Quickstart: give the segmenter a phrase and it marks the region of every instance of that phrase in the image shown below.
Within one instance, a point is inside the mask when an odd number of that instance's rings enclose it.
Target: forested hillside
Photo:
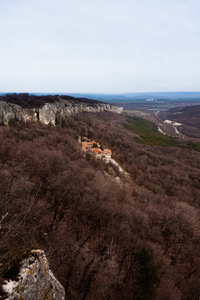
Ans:
[[[200,105],[194,105],[192,106],[178,107],[164,111],[160,111],[158,115],[161,120],[170,120],[181,123],[180,124],[179,129],[180,132],[189,137],[192,138],[200,139],[200,131],[199,133],[200,125]]]
[[[155,147],[150,143],[141,143],[141,131],[134,131],[126,117],[109,112],[100,113],[83,113],[63,120],[61,125],[54,126],[35,123],[10,122],[10,126],[0,126],[0,133],[0,269],[1,279],[14,275],[17,262],[24,252],[34,248],[39,248],[45,251],[52,270],[65,289],[66,299],[199,299],[200,293],[200,230],[199,210],[200,204],[200,152],[184,147],[177,147],[176,143],[169,144],[157,143]],[[119,173],[116,167],[84,154],[77,139],[80,134],[98,142],[104,147],[112,150],[113,157],[130,174],[128,178]],[[120,185],[114,180],[118,174],[121,178]],[[155,131],[155,128],[149,125],[149,129]]]

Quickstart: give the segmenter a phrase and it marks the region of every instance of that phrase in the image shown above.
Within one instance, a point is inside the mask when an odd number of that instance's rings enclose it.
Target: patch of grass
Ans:
[[[132,117],[128,116],[127,119],[127,123],[123,124],[124,127],[129,130],[139,135],[139,137],[134,137],[134,140],[141,143],[146,144],[153,146],[170,146],[181,147],[200,152],[200,143],[190,141],[184,142],[180,141],[176,138],[165,135],[164,135],[158,131],[158,129],[157,125],[149,121],[142,118],[136,117]]]
[[[138,142],[154,146],[161,146],[159,145],[168,146],[181,146],[181,142],[178,140],[172,137],[165,135],[164,135],[158,131],[158,129],[157,125],[153,123],[142,118],[136,117],[127,117],[127,121],[128,123],[122,125],[127,129],[132,131],[140,136],[141,137],[135,137],[134,139]]]
[[[200,143],[196,142],[188,141],[185,147],[188,149],[190,149],[200,152]]]
[[[124,112],[129,113],[133,113],[142,114],[144,112],[137,110],[124,110]]]

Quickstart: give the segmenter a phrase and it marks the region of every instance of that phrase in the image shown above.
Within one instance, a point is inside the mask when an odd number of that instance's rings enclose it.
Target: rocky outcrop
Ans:
[[[0,101],[0,124],[8,125],[9,121],[13,119],[21,121],[40,121],[41,123],[54,125],[57,123],[59,123],[62,118],[70,116],[76,114],[86,112],[94,112],[109,111],[117,113],[122,113],[123,109],[122,107],[118,107],[114,105],[108,104],[95,101],[96,102],[90,104],[82,102],[76,101],[70,101],[60,98],[58,100],[52,103],[46,103],[42,107],[28,108],[24,108],[19,105],[4,101]]]
[[[25,300],[43,300],[48,299],[65,300],[65,292],[63,287],[55,277],[49,268],[48,262],[43,250],[32,250],[30,256],[27,258],[22,260],[20,269],[18,274],[15,280],[6,279],[1,287],[4,295],[1,299],[18,300],[16,299]]]
[[[7,125],[9,121],[13,119],[23,121],[35,121],[37,118],[36,109],[34,109],[22,108],[21,106],[7,102],[3,101],[0,101],[0,124],[2,124]]]

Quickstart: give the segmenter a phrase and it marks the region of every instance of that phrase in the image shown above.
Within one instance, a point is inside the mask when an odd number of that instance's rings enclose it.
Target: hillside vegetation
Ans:
[[[200,139],[200,131],[199,133],[200,125],[200,105],[195,105],[192,103],[194,105],[189,106],[181,107],[175,107],[177,108],[166,110],[168,111],[159,112],[158,117],[162,120],[171,120],[182,124],[179,127],[179,131],[183,134],[191,138]]]
[[[200,105],[194,105],[192,106],[178,107],[165,111],[159,113],[159,115],[163,120],[167,119],[182,123],[186,125],[192,126],[196,128],[200,129]]]
[[[186,141],[181,141],[176,138],[166,135],[163,134],[158,131],[158,129],[157,125],[149,121],[142,118],[136,117],[127,117],[126,121],[127,119],[128,125],[127,123],[123,124],[124,127],[135,133],[139,135],[139,137],[134,137],[135,141],[145,144],[151,145],[154,146],[173,146],[191,149],[193,149],[200,152],[200,143],[198,142]]]
[[[1,209],[0,222],[0,272],[2,279],[14,272],[14,262],[25,251],[36,247],[45,250],[52,270],[65,289],[66,299],[198,299],[200,294],[200,259],[199,255],[200,247],[199,217],[200,197],[200,152],[167,144],[153,142],[154,146],[149,142],[138,143],[135,138],[147,141],[145,124],[136,124],[134,120],[109,112],[101,113],[86,113],[70,117],[62,121],[62,125],[53,126],[36,123],[22,123],[14,121],[9,127],[0,126],[0,205]],[[103,147],[111,149],[114,157],[130,175],[130,179],[120,175],[117,169],[111,165],[83,153],[77,139],[79,135],[88,137],[100,143]],[[115,178],[119,174],[121,178],[121,184],[117,184]],[[157,132],[152,123],[150,132]]]
[[[101,103],[99,104],[105,103],[95,100],[93,100],[85,98],[75,98],[71,96],[65,95],[43,95],[37,96],[33,94],[25,93],[7,93],[9,94],[1,95],[0,93],[0,101],[4,101],[10,103],[19,105],[24,108],[38,108],[43,106],[44,104],[49,103],[53,103],[59,100],[60,98],[66,100],[71,103],[80,104],[86,104],[91,106],[97,104]]]

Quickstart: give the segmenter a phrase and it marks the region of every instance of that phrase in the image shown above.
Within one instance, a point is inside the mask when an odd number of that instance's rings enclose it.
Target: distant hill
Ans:
[[[117,105],[122,106],[124,110],[133,110],[150,113],[148,112],[152,110],[154,111],[166,110],[173,107],[193,105],[198,105],[200,102],[200,92],[148,92],[146,93],[132,93],[110,94],[70,94],[70,96],[79,97],[86,97],[91,99],[95,99],[109,103]]]
[[[200,105],[198,105],[194,106],[179,107],[171,109],[170,109],[166,111],[160,112],[159,115],[163,120],[166,119],[174,121],[187,125],[195,127],[200,129]]]
[[[173,101],[200,101],[200,91],[194,92],[189,92],[185,91],[187,92],[156,92],[134,93],[119,93],[115,94],[97,93],[46,93],[6,93],[0,93],[0,97],[7,95],[7,96],[12,95],[29,95],[29,97],[40,96],[38,97],[43,97],[47,96],[50,97],[63,96],[80,98],[85,99],[85,98],[108,102],[113,103],[118,103],[116,102],[122,103],[135,101],[139,101],[148,99],[161,100],[166,101],[164,100]]]
[[[182,124],[179,128],[180,132],[190,137],[196,138],[200,138],[200,132],[199,134],[200,125],[200,105],[195,105],[195,106],[175,107],[177,108],[170,109],[166,111],[159,112],[159,119],[160,117],[163,121],[165,120],[169,120],[177,122]]]
[[[109,99],[110,100],[117,101],[124,100],[126,101],[131,99],[140,100],[148,98],[152,98],[162,100],[168,99],[167,100],[173,99],[171,100],[176,100],[181,99],[179,100],[189,99],[187,100],[196,99],[200,99],[200,92],[146,92],[144,93],[129,93],[109,94],[102,94],[82,93],[70,93],[69,95],[77,97],[82,97],[93,98],[99,100],[103,100],[105,101]]]

